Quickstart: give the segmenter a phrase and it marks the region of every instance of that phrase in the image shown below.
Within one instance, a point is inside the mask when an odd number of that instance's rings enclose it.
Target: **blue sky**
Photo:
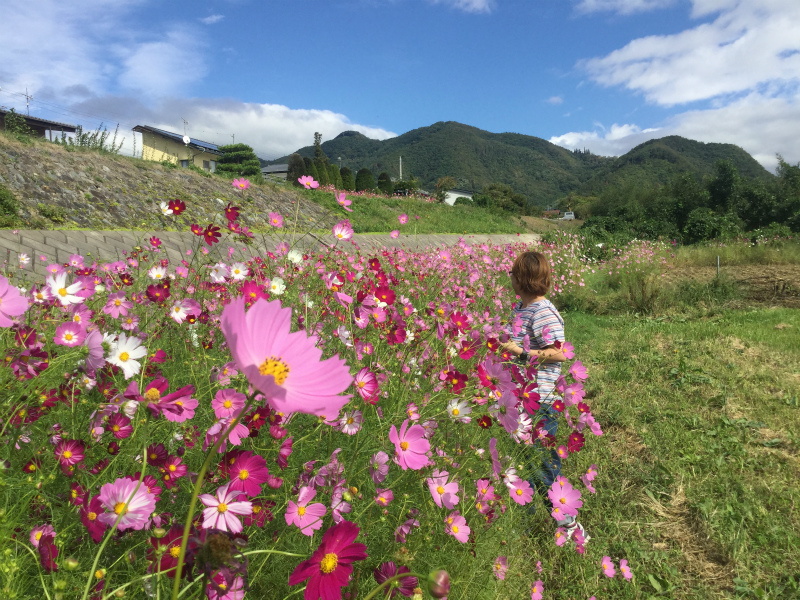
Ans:
[[[599,154],[619,155],[647,139],[675,134],[703,141],[737,143],[771,169],[779,152],[788,162],[800,163],[800,0],[203,0],[170,2],[102,0],[13,0],[5,3],[0,60],[0,105],[25,110],[24,90],[33,95],[30,114],[91,127],[119,122],[127,138],[125,150],[132,150],[130,128],[137,124],[154,125],[217,143],[249,142],[264,159],[280,156],[312,142],[314,130],[328,139],[349,128],[380,140],[444,120],[458,121],[493,132],[516,132],[541,137],[568,148],[585,147]]]

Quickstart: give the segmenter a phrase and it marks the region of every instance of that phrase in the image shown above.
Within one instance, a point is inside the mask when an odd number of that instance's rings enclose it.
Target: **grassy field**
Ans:
[[[580,517],[592,539],[585,558],[552,546],[553,527],[549,515],[537,515],[528,542],[547,572],[574,574],[568,578],[545,580],[547,596],[553,598],[678,598],[800,598],[800,518],[796,509],[800,498],[800,334],[800,315],[795,309],[776,309],[721,311],[711,316],[644,318],[566,313],[567,335],[590,370],[589,401],[605,433],[572,459],[580,462],[580,472],[596,463],[600,476],[595,482],[598,494],[588,498]],[[632,584],[600,575],[601,550],[616,560],[627,558],[636,577]]]

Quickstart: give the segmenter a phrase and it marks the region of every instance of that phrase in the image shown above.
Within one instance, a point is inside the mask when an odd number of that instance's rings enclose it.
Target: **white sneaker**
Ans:
[[[567,537],[571,540],[576,532],[579,530],[584,539],[584,546],[588,543],[591,538],[587,535],[585,529],[577,520],[567,527]]]

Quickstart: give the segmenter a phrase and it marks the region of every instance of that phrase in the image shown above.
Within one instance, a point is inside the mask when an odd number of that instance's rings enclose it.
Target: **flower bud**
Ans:
[[[79,562],[76,558],[72,557],[67,557],[64,562],[64,566],[66,569],[71,571],[76,569],[79,566]]]
[[[159,538],[157,539],[163,538],[166,534],[167,533],[165,529],[158,527],[154,529],[153,528],[153,533],[154,537]]]
[[[54,581],[54,589],[58,591],[64,590],[65,589],[67,584],[66,580],[61,579]]]
[[[444,570],[439,570],[430,573],[428,577],[428,592],[435,598],[444,598],[448,596],[450,589],[450,581],[449,574]]]
[[[353,500],[353,495],[349,490],[345,490],[342,494],[343,498],[348,502],[352,502]]]
[[[136,560],[136,556],[135,552],[132,550],[127,553],[126,558],[127,562],[130,564],[135,564]]]

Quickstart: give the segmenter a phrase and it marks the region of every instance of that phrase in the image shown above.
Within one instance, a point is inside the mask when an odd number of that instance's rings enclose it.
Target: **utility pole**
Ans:
[[[402,169],[402,156],[400,156],[399,161],[399,170],[400,178],[401,182],[403,180]]]
[[[235,134],[231,134],[232,140],[232,144],[235,144]]]
[[[30,116],[29,107],[30,101],[33,100],[33,96],[28,94],[28,91],[26,86],[25,98],[26,96],[26,111],[28,116]]]

